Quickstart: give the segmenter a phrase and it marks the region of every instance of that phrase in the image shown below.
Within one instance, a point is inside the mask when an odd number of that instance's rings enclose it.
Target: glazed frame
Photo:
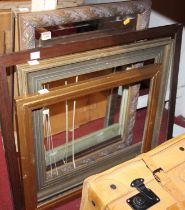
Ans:
[[[37,209],[42,209],[47,203],[38,204],[37,195],[36,167],[35,162],[34,142],[37,141],[34,137],[33,130],[33,124],[32,117],[33,111],[52,104],[63,101],[109,89],[123,85],[133,84],[140,81],[148,79],[151,80],[150,94],[143,140],[143,145],[150,144],[150,137],[154,131],[155,125],[157,123],[156,119],[158,115],[159,106],[156,105],[162,100],[158,96],[162,86],[162,75],[163,65],[154,64],[154,65],[144,67],[141,69],[135,69],[128,71],[101,77],[97,79],[93,79],[64,87],[43,95],[38,95],[22,98],[16,100],[19,135],[19,148],[20,146],[22,176],[24,177],[23,182],[26,210]],[[138,154],[142,147],[140,143],[129,147],[121,142],[119,142],[100,150],[89,155],[85,158],[94,158],[100,157],[100,159],[94,161],[86,166],[75,169],[73,173],[66,174],[63,179],[54,180],[50,188],[64,189],[66,185],[75,191],[75,187],[77,187],[82,183],[83,179],[92,173],[96,173],[105,169],[128,159],[136,154]],[[50,189],[46,187],[41,190],[43,194],[51,195]],[[102,156],[106,150],[110,155]],[[53,198],[49,203],[55,203],[55,198]],[[83,163],[83,157],[78,161]],[[112,153],[114,146],[116,153]],[[151,123],[151,119],[153,119],[153,123]],[[61,193],[59,197],[63,197]],[[121,148],[119,144],[123,145]],[[56,199],[59,199],[58,195]],[[66,193],[67,188],[65,190]]]
[[[127,1],[123,2],[111,3],[92,5],[76,7],[72,8],[58,9],[54,11],[35,12],[31,13],[22,13],[18,14],[19,36],[20,50],[35,48],[35,28],[66,24],[68,23],[86,21],[96,19],[108,18],[113,17],[122,17],[125,19],[128,17],[135,15],[138,16],[137,26],[137,30],[146,28],[148,26],[149,18],[151,10],[151,0],[134,0],[132,1]]]

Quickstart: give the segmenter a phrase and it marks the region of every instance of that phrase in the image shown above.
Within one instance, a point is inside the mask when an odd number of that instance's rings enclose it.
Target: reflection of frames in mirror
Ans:
[[[125,17],[120,17],[120,16],[109,18],[105,18],[94,20],[78,22],[67,24],[55,26],[49,26],[35,29],[35,46],[38,47],[45,47],[64,42],[69,41],[74,41],[86,39],[92,37],[94,37],[101,33],[104,34],[112,34],[120,32],[126,32],[131,31],[136,29],[136,19],[137,19],[134,15],[129,17],[130,18],[125,20]],[[44,35],[48,35],[48,32],[51,37],[49,38],[45,38]],[[126,22],[123,21],[128,21]]]

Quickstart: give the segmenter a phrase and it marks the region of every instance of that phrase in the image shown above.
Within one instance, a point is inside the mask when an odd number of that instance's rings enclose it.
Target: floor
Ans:
[[[12,210],[12,203],[10,189],[9,187],[8,176],[6,165],[4,153],[4,150],[1,137],[1,133],[0,136],[0,209],[3,210]]]

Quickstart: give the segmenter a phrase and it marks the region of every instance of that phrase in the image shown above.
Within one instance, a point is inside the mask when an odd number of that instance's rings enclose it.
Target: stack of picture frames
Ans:
[[[86,177],[102,171],[129,159],[158,145],[159,135],[164,108],[167,88],[170,92],[169,101],[167,127],[167,139],[172,136],[173,119],[174,115],[178,75],[182,30],[182,26],[177,24],[154,28],[146,29],[150,10],[150,1],[132,1],[121,3],[86,6],[82,7],[83,14],[91,14],[91,16],[86,15],[86,19],[79,18],[76,22],[83,22],[79,27],[84,28],[84,21],[91,21],[86,24],[92,26],[91,18],[95,20],[110,17],[122,22],[131,17],[131,26],[116,27],[112,32],[107,28],[97,28],[92,31],[81,31],[75,35],[73,33],[67,36],[60,35],[46,43],[42,39],[39,43],[40,48],[28,49],[36,46],[36,28],[46,27],[42,24],[48,17],[37,12],[34,20],[32,14],[24,14],[20,17],[25,25],[21,40],[23,51],[0,57],[0,98],[1,104],[0,108],[1,126],[15,209],[33,210],[38,209],[51,209],[65,202],[80,196],[83,181]],[[148,104],[143,128],[139,137],[134,135],[135,125],[142,120],[137,118],[136,108],[143,81],[147,83],[149,88]],[[18,96],[14,96],[14,84],[8,86],[6,71],[14,66],[18,83],[17,92]],[[40,58],[30,62],[30,56],[40,53]],[[17,132],[18,162],[16,151],[14,132]],[[14,113],[15,109],[16,127],[14,129]],[[60,20],[54,24],[71,23],[64,22]],[[47,26],[52,23],[50,15]],[[94,10],[96,18],[91,17]],[[39,19],[42,23],[37,24]],[[127,6],[127,10],[122,9]],[[85,8],[87,13],[83,13]],[[73,30],[76,25],[72,25]]]

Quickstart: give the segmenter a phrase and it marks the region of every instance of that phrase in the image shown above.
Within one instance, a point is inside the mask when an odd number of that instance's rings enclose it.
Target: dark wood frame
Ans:
[[[94,49],[94,45],[97,48],[101,48],[116,45],[124,44],[142,40],[146,39],[150,39],[166,37],[171,37],[175,42],[175,50],[173,66],[171,74],[172,75],[171,79],[172,81],[170,89],[170,106],[169,115],[168,136],[169,139],[172,135],[172,130],[174,119],[175,104],[177,88],[177,83],[180,55],[182,31],[183,28],[182,25],[174,24],[175,25],[153,28],[146,30],[116,35],[115,34],[114,38],[110,35],[106,37],[94,40],[92,39],[69,44],[62,44],[51,47],[40,49],[40,48],[7,55],[0,57],[0,102],[1,100],[0,112],[1,126],[5,150],[5,152],[11,186],[12,193],[13,197],[14,207],[16,210],[20,210],[24,208],[23,195],[21,190],[22,188],[19,166],[17,159],[16,149],[15,145],[13,129],[13,113],[12,104],[13,98],[9,96],[14,94],[9,93],[7,80],[6,73],[6,67],[13,66],[19,64],[24,63],[30,60],[30,52],[41,51],[41,59],[45,59],[58,56]],[[63,198],[63,201],[66,201],[72,198],[77,196],[78,193],[74,193]],[[85,48],[81,49],[82,44]]]

